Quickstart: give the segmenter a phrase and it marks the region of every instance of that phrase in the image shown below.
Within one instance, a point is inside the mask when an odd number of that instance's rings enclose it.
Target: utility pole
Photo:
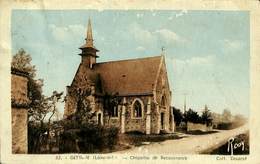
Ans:
[[[182,95],[184,95],[184,106],[183,110],[185,110],[182,112],[186,113],[186,97],[188,94],[186,92]]]

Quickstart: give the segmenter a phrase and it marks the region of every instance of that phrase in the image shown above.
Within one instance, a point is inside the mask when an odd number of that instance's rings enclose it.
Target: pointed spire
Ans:
[[[93,40],[92,31],[91,22],[90,17],[88,21],[87,36],[85,40],[86,40],[86,46],[89,47],[93,47]]]
[[[85,37],[86,43],[82,46],[80,48],[81,50],[85,49],[89,49],[89,48],[94,50],[96,52],[100,51],[96,49],[93,42],[93,37],[92,30],[91,21],[89,17],[87,30],[86,35],[86,39]],[[95,55],[96,57],[96,54]]]

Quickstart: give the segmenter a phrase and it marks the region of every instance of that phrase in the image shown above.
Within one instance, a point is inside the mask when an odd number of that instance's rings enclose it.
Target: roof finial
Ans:
[[[89,47],[93,47],[93,40],[92,31],[91,22],[90,17],[88,21],[87,36],[85,40],[86,40],[86,45]]]
[[[163,45],[161,48],[161,55],[165,55],[165,47]]]

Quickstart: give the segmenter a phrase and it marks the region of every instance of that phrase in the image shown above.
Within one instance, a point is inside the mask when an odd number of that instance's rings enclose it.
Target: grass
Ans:
[[[120,143],[123,143],[129,145],[135,146],[139,146],[148,144],[157,142],[161,142],[167,140],[172,140],[184,138],[179,136],[178,135],[173,133],[174,134],[152,134],[148,135],[138,132],[130,132],[128,133],[122,134],[119,136],[120,140]]]
[[[233,146],[236,142],[237,144],[243,142],[244,142],[244,149],[243,151],[241,147],[234,149],[233,148],[234,152],[233,150],[233,155],[248,155],[249,153],[249,132],[246,133],[238,135],[235,138],[234,136]],[[222,155],[231,155],[231,153],[227,151],[228,145],[228,141],[221,146],[217,148],[212,150],[208,150],[202,154]]]

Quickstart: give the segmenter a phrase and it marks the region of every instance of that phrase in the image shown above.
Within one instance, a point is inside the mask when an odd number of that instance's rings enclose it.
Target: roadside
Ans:
[[[221,146],[214,149],[213,148],[206,150],[203,154],[223,155],[248,155],[249,153],[250,148],[249,147],[249,131],[245,132],[247,133],[240,134],[232,138],[228,141],[226,142],[222,145]],[[229,151],[228,149],[229,147]]]
[[[156,154],[160,153],[169,154],[200,154],[206,150],[213,149],[217,148],[227,142],[230,137],[233,137],[244,133],[249,130],[248,129],[248,124],[247,124],[238,128],[230,130],[221,130],[217,133],[215,133],[204,135],[186,135],[180,139],[174,140],[168,140],[151,144],[146,145],[142,145],[138,147],[133,147],[133,148],[121,151],[115,152],[113,153],[141,154],[139,153],[146,154]]]

